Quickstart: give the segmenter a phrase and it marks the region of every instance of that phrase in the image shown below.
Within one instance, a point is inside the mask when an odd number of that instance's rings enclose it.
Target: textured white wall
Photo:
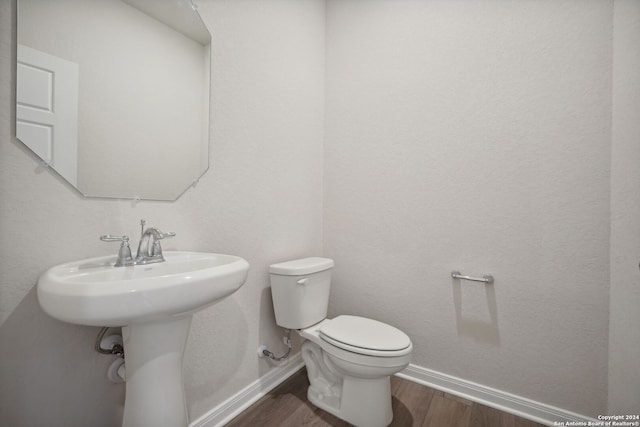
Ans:
[[[97,329],[68,325],[50,319],[39,310],[33,289],[39,274],[58,262],[116,251],[96,239],[103,232],[136,234],[139,217],[179,235],[166,248],[226,252],[245,256],[253,266],[247,284],[231,298],[195,316],[187,350],[185,370],[190,417],[196,418],[270,369],[253,355],[258,344],[279,345],[281,332],[274,327],[267,273],[269,263],[321,252],[324,225],[324,254],[337,260],[331,314],[350,313],[371,316],[399,326],[413,337],[417,364],[589,415],[607,412],[608,283],[611,278],[610,413],[637,410],[637,383],[637,337],[628,325],[637,322],[637,311],[625,305],[638,295],[631,283],[636,274],[637,248],[637,129],[630,114],[637,113],[637,57],[624,46],[637,46],[637,2],[616,0],[613,111],[611,104],[613,3],[609,1],[451,1],[328,0],[327,89],[324,93],[324,3],[288,0],[199,0],[199,9],[213,34],[212,165],[206,176],[175,203],[83,199],[40,163],[14,136],[14,0],[0,0],[0,343],[0,419],[14,425],[117,425],[124,386],[107,384],[103,375],[111,358],[93,353],[92,346]],[[470,274],[494,273],[495,287],[452,282],[448,273],[456,267]],[[323,114],[326,118],[325,179],[322,183]]]
[[[416,364],[587,415],[606,414],[609,256],[609,199],[612,33],[612,1],[505,1],[329,0],[327,11],[327,61],[326,88],[324,254],[336,260],[331,305],[333,313],[357,313],[386,321],[406,331],[414,339]],[[495,286],[453,281],[449,275],[454,268],[471,275],[494,274]]]
[[[637,414],[640,407],[640,309],[640,284],[638,266],[640,259],[640,191],[638,187],[640,180],[640,74],[640,2],[633,0],[616,0],[614,12],[613,63],[613,102],[611,190],[611,273],[609,355],[609,414]]]
[[[321,252],[324,19],[324,3],[272,0],[212,1],[199,0],[199,9],[213,34],[212,119],[211,167],[199,183],[173,203],[85,199],[49,170],[43,170],[35,157],[15,139],[14,76],[15,44],[14,0],[0,1],[0,257],[0,420],[0,424],[14,426],[113,426],[119,423],[125,386],[109,384],[104,377],[111,358],[93,353],[92,345],[98,329],[65,324],[49,318],[39,309],[35,294],[36,278],[49,267],[63,261],[115,253],[118,247],[98,241],[100,233],[125,233],[137,237],[139,217],[167,231],[177,231],[177,237],[165,243],[166,248],[230,253],[245,257],[252,264],[247,283],[235,295],[195,316],[186,353],[185,372],[189,414],[193,420],[265,373],[272,366],[254,355],[260,342],[275,348],[281,343],[281,332],[274,324],[267,271],[270,263]]]

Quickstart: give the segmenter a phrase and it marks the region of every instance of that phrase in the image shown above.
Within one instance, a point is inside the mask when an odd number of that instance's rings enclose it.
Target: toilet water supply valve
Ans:
[[[284,343],[288,348],[287,352],[283,355],[279,357],[277,357],[262,344],[258,349],[258,357],[262,358],[266,356],[271,359],[278,362],[287,359],[291,351],[292,346],[290,337],[291,331],[290,329],[285,329],[285,335],[283,338]]]
[[[110,328],[108,327],[102,327],[96,339],[94,349],[101,354],[111,354],[119,356],[110,364],[107,373],[107,378],[114,383],[121,383],[125,381],[125,356],[122,336],[117,333],[105,336]]]

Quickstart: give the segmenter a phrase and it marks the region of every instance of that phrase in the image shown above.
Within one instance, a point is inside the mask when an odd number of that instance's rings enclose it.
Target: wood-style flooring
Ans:
[[[396,377],[391,377],[392,403],[394,416],[391,426],[402,427],[418,426],[425,427],[543,427],[542,425],[519,417]],[[322,410],[313,406],[307,399],[306,392],[309,384],[305,368],[303,368],[226,425],[232,427],[258,426],[263,427],[298,427],[302,426],[325,427],[347,427],[349,424]]]

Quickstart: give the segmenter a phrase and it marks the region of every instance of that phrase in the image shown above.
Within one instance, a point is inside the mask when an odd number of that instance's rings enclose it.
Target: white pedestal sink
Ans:
[[[153,426],[158,427],[186,427],[188,423],[182,375],[183,356],[193,313],[235,292],[246,281],[249,265],[243,258],[228,255],[193,252],[164,252],[165,262],[124,267],[113,267],[116,257],[100,257],[58,265],[48,270],[38,281],[38,300],[44,311],[56,319],[77,324],[95,326],[122,326],[126,368],[126,394],[123,427]]]

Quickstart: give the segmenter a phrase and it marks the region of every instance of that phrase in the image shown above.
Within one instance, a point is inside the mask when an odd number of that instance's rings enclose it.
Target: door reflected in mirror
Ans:
[[[18,0],[16,136],[85,196],[134,199],[175,200],[208,169],[210,54],[210,36],[190,0],[169,1],[147,0]]]

